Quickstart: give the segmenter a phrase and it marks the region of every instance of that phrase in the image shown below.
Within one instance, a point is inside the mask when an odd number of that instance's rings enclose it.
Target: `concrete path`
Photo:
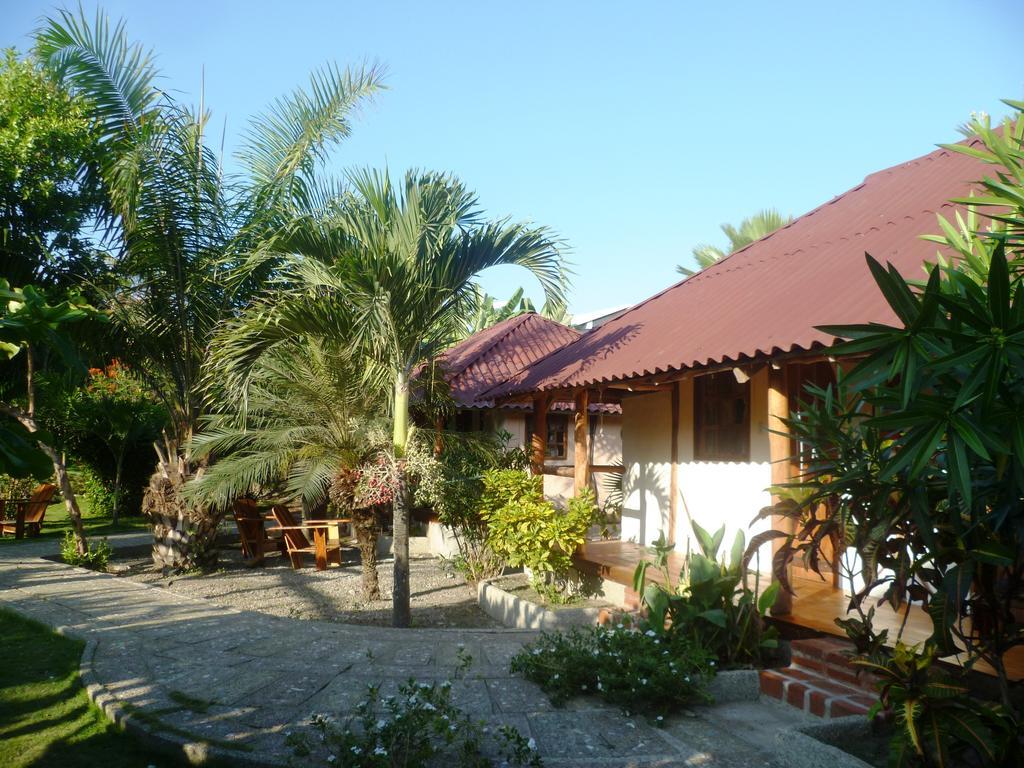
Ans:
[[[383,696],[409,678],[426,681],[451,679],[467,653],[473,663],[453,684],[454,698],[467,711],[492,724],[510,723],[535,741],[547,766],[702,766],[708,768],[775,765],[770,758],[775,733],[803,721],[797,710],[753,701],[705,708],[657,728],[589,699],[565,709],[554,709],[537,686],[509,674],[508,661],[533,634],[508,630],[405,630],[294,620],[237,610],[43,559],[58,549],[55,541],[0,546],[0,605],[87,640],[82,676],[95,700],[111,715],[147,736],[195,754],[211,753],[229,757],[232,763],[303,764],[285,743],[286,733],[303,731],[313,713],[345,717],[371,684],[380,685]],[[110,539],[114,547],[137,544],[138,534]]]

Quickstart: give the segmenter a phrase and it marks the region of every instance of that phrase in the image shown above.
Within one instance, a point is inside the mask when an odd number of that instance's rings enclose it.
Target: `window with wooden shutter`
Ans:
[[[738,382],[732,370],[697,377],[694,381],[695,444],[694,449],[696,461],[750,461],[750,381]]]

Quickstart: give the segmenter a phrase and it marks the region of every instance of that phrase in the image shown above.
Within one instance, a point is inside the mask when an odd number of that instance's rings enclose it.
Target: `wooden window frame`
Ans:
[[[558,460],[566,460],[568,456],[568,442],[569,420],[569,414],[547,413],[547,441],[545,451],[545,459]],[[556,439],[560,433],[561,440]]]
[[[751,404],[751,381],[738,382],[733,372],[729,370],[695,377],[693,398],[694,416],[694,460],[706,462],[737,462],[742,463],[750,461]],[[724,425],[731,427],[734,434],[733,448],[713,450],[708,448],[706,430],[717,428],[720,434],[724,431],[721,425],[705,425],[706,413],[706,401],[709,395],[732,402],[731,408],[735,408],[736,403],[742,403],[743,411],[742,424]],[[731,379],[731,383],[727,391],[722,385]]]

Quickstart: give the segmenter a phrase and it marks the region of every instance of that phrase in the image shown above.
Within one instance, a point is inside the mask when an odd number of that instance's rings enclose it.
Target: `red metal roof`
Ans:
[[[471,336],[462,342],[448,349],[439,359],[446,380],[449,384],[452,396],[458,404],[464,407],[494,408],[494,400],[480,397],[484,392],[506,382],[521,372],[525,367],[574,341],[581,335],[571,328],[533,313],[525,313],[511,318]]]
[[[870,275],[864,258],[865,251],[883,263],[892,262],[906,277],[924,277],[922,263],[935,258],[937,246],[919,238],[923,234],[940,232],[935,215],[953,216],[951,198],[966,196],[976,180],[993,173],[991,168],[970,157],[941,148],[922,157],[870,175],[861,184],[793,221],[787,226],[652,297],[535,364],[486,394],[492,398],[540,391],[596,385],[666,372],[830,345],[834,340],[815,326],[840,323],[890,322],[895,319]]]

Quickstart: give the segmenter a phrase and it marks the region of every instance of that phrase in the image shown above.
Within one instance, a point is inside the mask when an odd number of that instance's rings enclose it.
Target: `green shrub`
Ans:
[[[656,557],[653,565],[662,572],[663,583],[647,582],[647,571],[651,564],[645,560],[638,565],[634,578],[634,585],[648,611],[649,628],[660,634],[685,635],[695,644],[713,653],[724,667],[761,665],[765,653],[778,647],[776,628],[765,626],[764,617],[778,595],[779,583],[773,583],[759,596],[746,583],[747,559],[745,555],[746,540],[742,531],[738,531],[732,549],[730,561],[719,560],[718,552],[725,534],[724,525],[712,536],[694,521],[692,526],[702,552],[688,552],[677,581],[667,568],[668,556],[674,547],[666,543],[663,534],[654,547]]]
[[[541,594],[563,593],[572,565],[572,556],[585,541],[587,532],[596,519],[597,509],[593,493],[588,489],[568,502],[566,510],[560,510],[543,498],[542,477],[529,475],[518,470],[496,470],[485,473],[481,515],[488,525],[488,543],[495,552],[513,566],[530,568],[532,586]]]
[[[710,700],[705,688],[707,680],[713,675],[715,663],[712,655],[681,633],[665,634],[619,624],[613,627],[596,627],[544,634],[512,659],[511,670],[538,684],[557,706],[579,695],[597,696],[629,713],[635,712],[651,714],[658,723],[671,711],[687,705]]]
[[[417,481],[415,485],[415,499],[418,504],[431,508],[441,524],[447,527],[454,537],[459,552],[451,560],[452,567],[473,582],[499,575],[506,564],[487,544],[487,524],[481,513],[485,472],[494,469],[525,469],[529,460],[522,448],[509,448],[512,434],[503,431],[498,433],[445,435],[443,449],[439,456],[433,456],[432,445],[428,460],[417,462]]]
[[[15,478],[4,474],[0,474],[0,498],[5,499],[22,499],[29,498],[34,488],[38,485],[38,481],[33,478]]]
[[[872,718],[883,710],[894,714],[896,727],[890,742],[890,764],[898,766],[997,766],[1020,765],[1024,755],[1014,720],[1000,706],[983,703],[971,697],[967,687],[937,669],[934,664],[938,656],[937,646],[929,643],[921,650],[898,641],[891,653],[877,663],[862,659],[854,662],[878,676],[881,698],[871,711]]]
[[[533,740],[528,740],[512,726],[501,726],[491,733],[452,703],[451,683],[420,683],[410,680],[399,687],[398,696],[381,698],[377,687],[369,687],[366,699],[356,706],[355,713],[340,725],[323,716],[314,716],[312,723],[329,751],[328,764],[350,768],[391,768],[395,766],[422,768],[428,765],[449,765],[470,768],[483,768],[494,765],[488,754],[498,754],[502,765],[539,768],[543,765]],[[312,748],[300,737],[294,736],[288,741],[298,757],[308,757]]]
[[[102,539],[95,547],[88,545],[88,551],[84,554],[78,554],[75,539],[71,531],[67,531],[61,546],[61,555],[64,562],[70,565],[77,566],[99,571],[105,571],[112,553],[112,549],[106,539]]]

